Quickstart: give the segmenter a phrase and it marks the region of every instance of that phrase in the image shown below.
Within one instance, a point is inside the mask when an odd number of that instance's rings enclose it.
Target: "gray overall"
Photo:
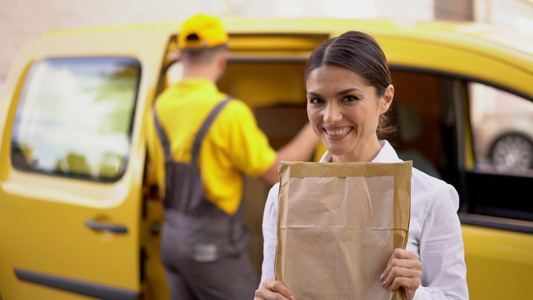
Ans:
[[[165,221],[163,225],[161,237],[161,259],[166,271],[171,299],[198,300],[237,299],[252,299],[258,282],[255,271],[250,261],[246,247],[250,238],[242,219],[242,203],[235,216],[229,216],[206,198],[198,164],[201,143],[212,122],[223,108],[230,101],[229,97],[215,106],[202,125],[195,138],[190,164],[176,162],[172,159],[169,141],[160,123],[154,106],[154,123],[164,149],[165,159],[166,186],[164,204]]]

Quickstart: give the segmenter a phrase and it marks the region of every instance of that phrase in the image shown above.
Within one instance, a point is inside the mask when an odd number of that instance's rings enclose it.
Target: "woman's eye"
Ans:
[[[359,99],[358,97],[349,95],[350,96],[345,96],[343,99],[344,102],[348,102],[360,100]]]
[[[310,98],[309,101],[309,103],[314,104],[318,104],[323,103],[323,100],[319,98]]]

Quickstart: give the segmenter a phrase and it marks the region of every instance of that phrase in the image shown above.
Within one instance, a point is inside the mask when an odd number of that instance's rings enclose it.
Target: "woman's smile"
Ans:
[[[324,130],[329,139],[336,140],[342,139],[343,138],[347,136],[353,129],[353,127],[343,127],[339,128],[338,126],[336,127],[324,127]]]

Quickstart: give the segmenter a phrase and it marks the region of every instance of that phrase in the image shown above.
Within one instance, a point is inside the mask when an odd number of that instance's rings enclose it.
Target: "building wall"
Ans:
[[[533,0],[476,0],[474,7],[475,21],[496,25],[495,26],[533,33]]]
[[[474,19],[473,8],[473,0],[435,0],[434,3],[435,19],[455,20],[462,21],[471,21]]]

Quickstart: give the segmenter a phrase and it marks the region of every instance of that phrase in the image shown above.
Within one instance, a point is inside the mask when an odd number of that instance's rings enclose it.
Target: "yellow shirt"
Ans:
[[[222,110],[213,122],[202,142],[199,158],[199,166],[207,198],[213,203],[228,214],[234,214],[239,207],[242,196],[242,173],[255,177],[262,175],[275,161],[276,153],[269,144],[267,137],[257,126],[255,118],[249,107],[240,100],[232,99]],[[227,97],[224,93],[219,92],[215,84],[211,81],[200,79],[182,80],[170,87],[160,95],[156,101],[156,109],[161,124],[169,139],[172,156],[175,162],[190,163],[194,139],[203,122],[215,105]],[[147,138],[150,160],[153,165],[160,191],[165,191],[164,154],[160,140],[155,129],[151,110],[147,120]]]

